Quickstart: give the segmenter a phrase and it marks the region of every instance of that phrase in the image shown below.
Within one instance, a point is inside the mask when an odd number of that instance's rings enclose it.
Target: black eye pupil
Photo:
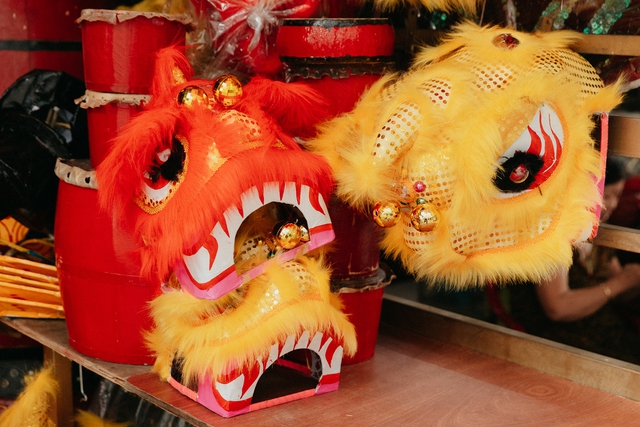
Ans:
[[[493,181],[495,186],[503,192],[512,193],[521,192],[529,189],[535,180],[537,175],[540,171],[544,163],[542,158],[536,155],[528,153],[516,151],[513,156],[508,159],[502,164],[502,168],[497,171]]]
[[[153,184],[161,177],[168,181],[177,181],[184,168],[185,154],[184,148],[182,144],[178,139],[174,137],[172,143],[171,152],[166,162],[160,163],[156,157],[149,171],[149,175]]]

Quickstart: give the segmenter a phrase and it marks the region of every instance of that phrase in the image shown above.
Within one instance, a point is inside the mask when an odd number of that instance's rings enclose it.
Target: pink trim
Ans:
[[[305,398],[314,396],[317,392],[313,389],[309,389],[296,393],[260,402],[255,404],[251,404],[249,411],[253,411],[270,407],[281,404],[286,403]]]
[[[176,380],[172,377],[169,377],[169,381],[168,379],[169,384],[182,394],[191,399],[197,402],[198,396],[197,392],[194,391],[183,385]]]

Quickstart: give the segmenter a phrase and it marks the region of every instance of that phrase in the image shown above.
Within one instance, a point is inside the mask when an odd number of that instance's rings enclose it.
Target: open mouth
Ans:
[[[224,221],[217,223],[209,233],[190,254],[183,254],[180,260],[174,266],[173,270],[183,289],[198,298],[217,299],[236,289],[264,272],[270,263],[282,263],[292,259],[299,254],[303,254],[331,242],[335,237],[325,200],[321,193],[307,185],[290,182],[265,182],[262,187],[254,186],[241,194],[241,206],[231,206],[223,213]],[[294,241],[284,245],[270,246],[266,261],[247,269],[238,269],[235,261],[236,245],[236,238],[243,223],[251,214],[272,203],[282,205],[301,214],[302,218],[294,218],[291,224],[299,229],[302,237],[298,242]],[[266,245],[270,236],[265,236]]]
[[[301,384],[298,392],[286,396],[287,402],[312,395],[335,391],[338,387],[343,349],[340,341],[330,332],[317,332],[311,337],[308,331],[303,331],[299,336],[289,335],[286,340],[272,345],[267,358],[258,360],[252,369],[235,369],[214,380],[207,376],[192,386],[183,384],[179,367],[173,366],[169,383],[182,393],[206,407],[223,416],[234,416],[274,404],[281,396],[282,390],[273,390],[257,392],[258,384],[264,374],[279,367],[284,368],[281,372],[287,371],[297,373],[312,380]]]

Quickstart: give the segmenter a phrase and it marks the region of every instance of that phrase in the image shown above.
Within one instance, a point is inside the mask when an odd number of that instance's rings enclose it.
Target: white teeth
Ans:
[[[205,283],[211,280],[220,274],[231,265],[233,265],[233,258],[234,244],[233,240],[228,238],[220,223],[217,223],[211,235],[216,239],[218,246],[216,253],[210,254],[209,250],[202,247],[193,255],[188,256],[184,255],[183,257],[185,264],[194,280],[200,283]],[[211,263],[211,256],[213,256],[213,266]]]
[[[258,191],[256,187],[252,187],[252,188],[248,190],[241,195],[243,214],[248,216],[248,212],[253,212],[262,207],[262,203],[260,199]]]
[[[309,340],[309,335],[307,331],[304,331],[301,335],[297,343],[296,344],[294,349],[304,349],[308,348]]]
[[[223,398],[227,401],[238,401],[242,400],[242,391],[245,379],[244,374],[241,374],[235,379],[228,383],[221,383],[216,381],[215,386],[217,390]]]
[[[323,335],[321,332],[316,332],[316,333],[311,341],[308,346],[309,349],[317,353],[321,352],[320,351],[320,346],[322,341]]]
[[[339,373],[341,369],[341,365],[343,356],[343,347],[339,345],[333,354],[330,364],[323,355],[323,359],[322,357],[323,363],[323,375]]]
[[[240,212],[236,206],[230,206],[224,213],[224,219],[226,222],[226,229],[230,235],[226,238],[232,241],[235,240],[235,234],[244,219]]]
[[[295,339],[294,335],[289,335],[282,348],[279,355],[283,355],[288,353],[294,349]]]
[[[277,344],[273,344],[270,349],[269,357],[268,357],[267,361],[266,366],[270,366],[273,363],[278,359],[280,355],[279,350],[279,345]]]
[[[215,382],[215,387],[223,399],[228,402],[236,402],[246,400],[252,398],[258,382],[265,369],[272,365],[277,359],[293,350],[302,349],[308,349],[313,351],[319,355],[322,362],[322,375],[335,374],[340,374],[343,351],[342,346],[337,345],[330,363],[325,356],[329,347],[336,344],[330,336],[320,348],[324,334],[318,331],[310,342],[308,331],[303,331],[297,343],[295,343],[295,335],[289,335],[281,349],[277,343],[271,346],[266,364],[260,357],[257,361],[260,368],[259,373],[245,393],[241,393],[246,382],[248,380],[245,374],[241,374],[236,378],[228,383]]]

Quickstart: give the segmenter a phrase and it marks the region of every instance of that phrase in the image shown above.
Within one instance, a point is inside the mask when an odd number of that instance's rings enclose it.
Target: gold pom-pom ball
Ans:
[[[412,210],[411,215],[411,220],[413,227],[417,230],[421,232],[429,232],[435,229],[439,222],[439,218],[437,210],[432,206],[428,204],[419,204]]]
[[[242,85],[239,79],[232,75],[223,75],[216,79],[214,83],[213,90],[214,98],[227,109],[235,105],[243,97],[243,90]]]
[[[394,202],[380,202],[375,205],[372,212],[372,218],[380,227],[387,228],[391,227],[397,224],[400,218],[400,209],[398,204]]]
[[[296,224],[292,223],[286,223],[280,227],[276,235],[276,238],[280,246],[284,249],[292,249],[296,247],[300,242],[302,237],[302,233],[300,229]]]
[[[299,225],[299,228],[301,233],[301,237],[300,241],[303,243],[306,243],[310,241],[310,234],[307,228],[303,225]]]
[[[188,86],[180,91],[177,98],[177,102],[188,107],[192,107],[197,104],[208,107],[209,105],[209,99],[205,91],[201,88],[197,86]]]

